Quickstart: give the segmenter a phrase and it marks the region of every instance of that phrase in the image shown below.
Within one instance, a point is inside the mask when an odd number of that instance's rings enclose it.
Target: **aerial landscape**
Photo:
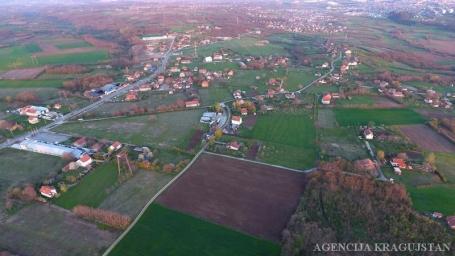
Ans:
[[[0,5],[0,256],[94,255],[119,256],[138,255],[183,256],[414,255],[455,255],[455,0],[120,0],[4,0]]]

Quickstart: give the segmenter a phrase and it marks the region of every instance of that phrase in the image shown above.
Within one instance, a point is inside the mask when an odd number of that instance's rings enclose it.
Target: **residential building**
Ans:
[[[52,186],[41,186],[39,191],[42,196],[49,198],[53,198],[57,193],[56,189]]]

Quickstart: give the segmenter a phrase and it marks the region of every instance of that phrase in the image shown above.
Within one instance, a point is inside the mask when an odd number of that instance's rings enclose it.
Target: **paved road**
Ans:
[[[0,149],[6,148],[27,138],[31,137],[35,134],[48,131],[56,127],[61,125],[67,121],[89,111],[95,109],[103,104],[112,100],[113,98],[121,96],[125,94],[130,90],[139,88],[142,85],[150,82],[160,73],[164,72],[166,68],[167,63],[172,52],[172,48],[175,41],[174,38],[168,50],[165,54],[161,63],[160,67],[151,75],[147,77],[123,87],[108,95],[103,96],[102,98],[95,102],[94,102],[87,106],[73,111],[63,116],[58,118],[51,123],[37,129],[8,140],[0,144]]]
[[[331,63],[331,67],[330,71],[323,75],[306,86],[294,92],[299,93],[300,93],[304,91],[312,86],[316,83],[332,74],[335,69],[334,63],[342,58],[342,54],[341,52],[337,58],[332,60]]]

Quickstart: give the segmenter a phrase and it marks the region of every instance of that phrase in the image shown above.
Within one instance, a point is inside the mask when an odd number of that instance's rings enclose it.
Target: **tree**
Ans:
[[[222,110],[221,104],[218,102],[216,103],[215,103],[213,107],[216,112],[221,112]]]
[[[18,93],[15,98],[18,101],[25,103],[31,103],[38,102],[39,99],[38,98],[35,94],[34,92],[30,91],[25,91]]]
[[[223,134],[223,131],[219,128],[217,128],[214,134],[214,136],[216,140],[221,138]]]
[[[425,161],[426,163],[432,166],[434,166],[434,165],[436,161],[436,157],[434,153],[432,152],[431,152],[426,156]]]
[[[383,161],[385,158],[385,154],[383,150],[378,150],[377,153],[377,158],[381,161]]]

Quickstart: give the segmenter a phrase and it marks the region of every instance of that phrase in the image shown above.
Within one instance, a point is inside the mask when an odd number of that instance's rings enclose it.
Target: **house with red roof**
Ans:
[[[242,117],[240,116],[232,116],[231,121],[231,123],[234,125],[238,125],[239,127],[242,123]]]
[[[117,141],[115,142],[111,145],[109,146],[108,150],[111,151],[115,151],[119,150],[122,146],[123,145],[119,142]]]
[[[73,143],[74,146],[77,147],[84,147],[87,143],[87,141],[85,137],[82,137],[78,139],[74,142]]]
[[[87,154],[83,154],[77,162],[78,165],[85,168],[86,167],[90,166],[90,165],[93,161],[91,157]]]
[[[53,198],[57,193],[56,189],[52,186],[41,186],[39,191],[42,196],[49,198]]]
[[[200,106],[200,101],[197,99],[193,99],[195,100],[186,101],[185,104],[186,108],[196,107]]]
[[[330,93],[326,94],[322,97],[321,103],[325,105],[327,105],[331,104],[331,101],[332,97]]]
[[[232,150],[237,151],[239,150],[241,145],[236,141],[231,141],[233,142],[229,142],[227,145],[227,148]]]

